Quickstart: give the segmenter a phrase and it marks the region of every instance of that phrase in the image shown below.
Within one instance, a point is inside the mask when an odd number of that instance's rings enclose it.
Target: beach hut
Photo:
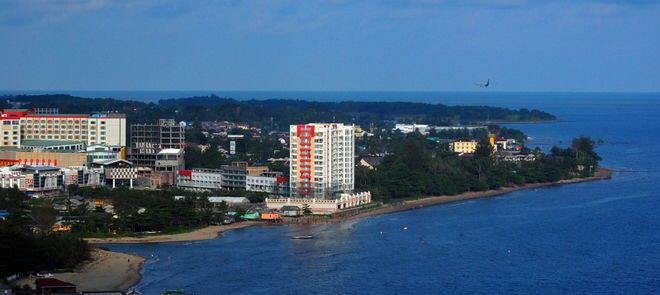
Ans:
[[[285,206],[281,207],[280,211],[283,217],[284,216],[291,217],[302,216],[303,214],[302,210],[297,206]]]
[[[281,220],[281,215],[278,213],[263,213],[262,212],[261,217],[262,220],[275,221]]]

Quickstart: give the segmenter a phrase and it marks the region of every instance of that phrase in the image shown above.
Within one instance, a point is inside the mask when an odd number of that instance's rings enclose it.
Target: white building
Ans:
[[[311,198],[283,198],[279,199],[267,198],[265,201],[268,209],[281,211],[283,207],[291,206],[295,206],[299,208],[307,208],[315,214],[332,214],[341,210],[352,208],[369,204],[372,201],[370,192],[361,192],[357,193],[340,193],[338,198],[330,200],[326,199]]]
[[[420,132],[422,134],[426,134],[428,133],[429,125],[423,124],[395,124],[394,130],[398,130],[402,132],[403,133],[412,133],[416,131]]]
[[[305,125],[290,125],[290,185],[291,195],[298,198],[312,198],[335,199],[342,193],[350,193],[354,188],[354,125],[346,125],[339,123],[312,123]]]
[[[275,193],[278,191],[278,184],[277,177],[258,176],[248,175],[246,177],[246,190],[249,191]]]
[[[437,126],[422,124],[395,124],[394,131],[398,130],[403,133],[412,133],[416,131],[423,135],[427,135],[432,129],[437,131],[450,130],[465,130],[472,131],[478,129],[487,129],[487,126],[469,126],[465,125],[451,126]]]
[[[183,170],[179,170],[177,174],[177,178],[176,183],[179,187],[186,189],[192,190],[205,191],[218,190],[222,188],[222,174],[220,169],[209,169],[199,168],[201,169]]]

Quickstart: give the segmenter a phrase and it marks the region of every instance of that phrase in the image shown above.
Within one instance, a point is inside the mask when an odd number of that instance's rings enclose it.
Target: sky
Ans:
[[[642,0],[389,0],[246,0],[0,0],[0,90],[265,90],[366,91],[541,91],[660,92],[660,1]],[[483,90],[474,84],[491,78],[492,86]]]

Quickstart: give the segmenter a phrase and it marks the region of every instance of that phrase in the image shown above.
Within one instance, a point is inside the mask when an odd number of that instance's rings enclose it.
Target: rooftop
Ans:
[[[52,288],[71,287],[75,287],[77,286],[73,284],[53,278],[38,278],[40,279],[36,279],[35,284],[38,288]]]
[[[248,199],[244,197],[229,197],[211,196],[213,197],[208,197],[208,201],[214,203],[218,203],[224,201],[228,203],[249,203]]]
[[[159,152],[158,154],[176,154],[180,153],[181,149],[167,148],[169,149],[164,149]]]
[[[69,145],[77,145],[84,144],[83,142],[75,141],[70,141],[50,140],[22,140],[21,142],[21,146],[26,146],[47,147],[56,146]]]

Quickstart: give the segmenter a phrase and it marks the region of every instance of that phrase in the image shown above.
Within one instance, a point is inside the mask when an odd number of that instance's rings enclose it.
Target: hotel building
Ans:
[[[110,113],[84,114],[61,114],[55,109],[39,109],[34,111],[23,109],[13,109],[0,112],[0,146],[6,146],[21,147],[22,140],[39,140],[81,142],[87,145],[100,144],[112,146],[126,146],[126,118],[124,114]]]
[[[290,189],[292,197],[302,198],[335,199],[339,198],[341,193],[350,193],[354,188],[354,125],[346,125],[339,123],[312,123],[304,125],[290,125]]]

